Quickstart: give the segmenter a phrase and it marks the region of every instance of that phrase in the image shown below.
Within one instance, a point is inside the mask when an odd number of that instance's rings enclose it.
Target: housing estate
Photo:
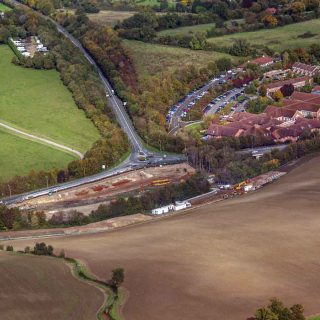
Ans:
[[[264,113],[258,114],[252,114],[247,112],[235,113],[227,119],[228,123],[224,126],[213,122],[208,128],[207,133],[208,137],[220,138],[225,137],[239,137],[252,136],[263,141],[271,141],[276,143],[293,142],[297,141],[301,134],[307,130],[312,132],[320,130],[320,98],[317,94],[297,92],[295,91],[291,97],[283,100],[283,107],[270,105],[266,109]]]

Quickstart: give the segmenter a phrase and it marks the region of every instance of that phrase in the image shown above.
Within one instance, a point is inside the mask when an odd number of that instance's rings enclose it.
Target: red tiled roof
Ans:
[[[296,125],[305,126],[307,128],[312,129],[316,128],[320,128],[320,120],[318,119],[314,119],[298,118],[295,122]]]
[[[298,130],[291,128],[278,128],[272,132],[272,134],[273,138],[277,139],[281,139],[289,137],[298,137],[300,133],[299,134]]]
[[[250,63],[260,65],[264,65],[268,63],[273,63],[274,61],[274,59],[268,56],[262,56],[264,57],[260,57],[255,59],[251,61],[250,62]]]
[[[219,125],[213,124],[208,128],[207,133],[208,135],[215,136],[234,136],[238,131],[238,129],[230,127]]]
[[[240,121],[244,119],[250,118],[250,117],[254,116],[254,114],[246,112],[235,112],[233,115],[228,118],[228,121],[234,121],[232,122]]]
[[[293,64],[292,68],[295,68],[300,69],[304,71],[313,72],[317,72],[315,71],[319,70],[319,66],[310,65],[299,62],[297,62]]]
[[[239,67],[244,67],[248,64],[246,63],[255,64],[261,66],[266,65],[264,64],[269,64],[274,62],[274,59],[271,57],[267,56],[264,56],[257,58],[253,60],[247,62],[240,65]]]
[[[319,96],[315,94],[302,92],[296,91],[294,91],[292,95],[291,94],[290,99],[300,100],[303,101],[307,101],[311,100],[315,98],[319,98]]]
[[[267,115],[273,118],[279,118],[281,117],[292,118],[296,111],[297,110],[291,110],[286,107],[278,107],[270,105],[266,108],[266,110],[265,111]]]
[[[293,84],[301,82],[310,80],[310,77],[308,76],[304,76],[302,77],[294,78],[287,80],[274,82],[266,85],[267,89],[271,89],[281,87],[286,84]]]

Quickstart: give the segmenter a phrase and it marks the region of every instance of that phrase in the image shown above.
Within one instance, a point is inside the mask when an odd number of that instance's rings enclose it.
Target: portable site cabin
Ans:
[[[157,215],[158,215],[162,214],[167,213],[172,210],[174,209],[174,205],[172,204],[162,207],[158,208],[152,210],[152,214]]]
[[[190,203],[186,201],[180,202],[177,201],[175,204],[174,209],[174,211],[177,211],[185,209],[191,207],[191,204]]]

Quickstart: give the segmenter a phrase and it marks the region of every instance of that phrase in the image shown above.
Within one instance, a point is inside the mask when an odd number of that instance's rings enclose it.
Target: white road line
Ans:
[[[33,140],[40,141],[48,145],[54,146],[55,147],[72,153],[77,155],[81,160],[84,156],[84,155],[78,151],[71,148],[55,142],[51,141],[47,139],[36,136],[32,134],[27,133],[10,126],[0,122],[0,127],[2,127],[6,129],[14,132],[32,139]]]

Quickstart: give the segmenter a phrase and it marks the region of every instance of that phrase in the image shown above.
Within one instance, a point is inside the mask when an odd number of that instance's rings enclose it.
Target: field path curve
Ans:
[[[54,147],[57,148],[64,150],[70,153],[72,153],[76,155],[81,159],[83,159],[84,155],[80,152],[69,147],[55,142],[47,139],[36,136],[37,135],[30,134],[15,128],[7,124],[0,122],[0,127],[2,127],[8,130],[24,136],[36,141],[41,142]]]

